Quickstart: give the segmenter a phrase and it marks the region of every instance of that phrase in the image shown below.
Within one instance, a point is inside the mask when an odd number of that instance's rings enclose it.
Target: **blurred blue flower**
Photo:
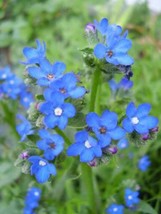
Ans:
[[[114,203],[112,204],[106,209],[106,213],[109,214],[123,214],[124,212],[124,206],[123,205],[119,205]]]
[[[32,164],[30,168],[31,175],[35,175],[36,179],[39,183],[43,183],[47,181],[48,181],[48,180],[51,174],[52,175],[56,175],[56,169],[54,165],[50,163],[46,160],[38,156],[30,156],[28,159],[28,161],[32,163]]]
[[[25,198],[25,203],[24,212],[22,213],[27,214],[33,214],[34,209],[38,207],[39,205],[39,201],[41,197],[41,190],[39,188],[33,187],[29,189]]]
[[[127,148],[129,145],[127,138],[123,138],[120,140],[119,141],[117,145],[118,148],[122,150],[123,149]]]
[[[78,79],[74,73],[68,73],[66,74],[61,78],[51,83],[50,88],[52,89],[51,92],[52,94],[52,91],[57,91],[61,93],[65,98],[69,97],[74,98],[76,99],[81,97],[86,93],[86,89],[84,87],[78,86],[77,85]]]
[[[85,131],[80,131],[75,134],[75,143],[69,146],[67,151],[67,155],[70,156],[75,156],[80,155],[80,161],[83,162],[88,162],[92,161],[95,157],[100,157],[102,156],[102,152],[101,148],[96,139],[88,135],[89,134]]]
[[[49,86],[51,82],[52,82],[57,79],[61,77],[63,72],[65,71],[66,67],[66,65],[64,63],[60,62],[56,62],[52,65],[47,59],[43,59],[40,61],[40,65],[39,67],[35,67],[37,66],[27,68],[27,70],[30,76],[36,79],[37,79],[37,84],[41,86]]]
[[[125,77],[123,77],[120,81],[119,83],[116,83],[114,79],[112,79],[109,81],[108,81],[111,91],[115,92],[120,89],[125,90],[123,91],[127,91],[133,86],[133,82],[129,80]]]
[[[47,131],[43,129],[41,130],[39,130],[39,134],[42,139],[37,142],[37,146],[39,149],[44,151],[44,157],[48,160],[52,160],[58,155],[62,152],[63,148],[64,141],[62,137],[60,135],[56,134],[51,134]]]
[[[5,80],[9,78],[9,77],[13,75],[13,73],[11,71],[10,67],[8,66],[5,67],[0,69],[0,80]]]
[[[151,109],[151,105],[147,103],[141,104],[136,108],[133,102],[129,103],[129,104],[126,109],[126,113],[127,117],[123,120],[122,125],[123,123],[123,127],[127,132],[132,133],[134,130],[140,134],[144,134],[148,133],[150,129],[155,128],[158,124],[159,121],[158,120],[156,117],[150,116],[148,115]]]
[[[21,142],[25,140],[28,135],[32,135],[34,132],[32,129],[32,125],[30,123],[24,116],[19,114],[18,116],[17,114],[17,119],[19,119],[23,122],[21,123],[20,124],[16,126],[16,129],[18,133],[21,137],[20,142],[21,140]]]
[[[100,117],[95,113],[93,112],[89,113],[86,117],[86,122],[89,127],[93,129],[92,130],[96,135],[99,141],[99,145],[103,148],[109,145],[110,144],[112,139],[114,140],[118,140],[125,136],[125,131],[121,128],[117,126],[117,122],[118,118],[116,113],[105,110],[102,114],[102,116]]]
[[[37,48],[26,47],[23,49],[23,53],[27,60],[26,62],[22,62],[22,63],[27,65],[30,64],[34,64],[38,63],[39,64],[41,60],[45,58],[46,52],[46,46],[44,42],[41,44],[39,40],[36,40]]]
[[[23,90],[22,92],[21,90],[19,97],[20,95],[20,102],[23,107],[27,109],[28,109],[33,101],[34,101],[33,96],[30,92]]]
[[[134,205],[139,203],[140,201],[139,197],[138,199],[139,193],[139,192],[131,190],[130,188],[126,188],[125,191],[125,195],[124,196],[125,202],[127,207],[133,207]]]
[[[53,128],[57,126],[61,129],[65,129],[66,126],[68,122],[68,118],[70,118],[74,117],[76,112],[75,108],[72,104],[68,103],[64,103],[64,96],[60,93],[58,92],[48,93],[48,91],[44,91],[44,96],[47,101],[43,103],[39,106],[39,111],[44,114],[45,114],[44,120],[44,124],[49,128]]]
[[[149,156],[145,155],[143,157],[142,156],[138,162],[138,168],[142,171],[144,171],[142,172],[146,171],[151,164],[151,160],[150,162]]]

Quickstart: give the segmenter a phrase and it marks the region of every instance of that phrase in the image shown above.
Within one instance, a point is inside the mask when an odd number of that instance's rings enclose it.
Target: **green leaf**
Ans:
[[[141,213],[150,214],[157,214],[157,213],[154,209],[154,208],[150,206],[152,205],[150,205],[146,202],[141,200],[139,204],[138,212],[139,210]]]

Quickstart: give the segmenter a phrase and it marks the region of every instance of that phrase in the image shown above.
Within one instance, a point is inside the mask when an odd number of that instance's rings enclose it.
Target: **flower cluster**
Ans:
[[[34,111],[39,111],[37,122],[40,118],[42,129],[36,132],[40,139],[36,144],[38,149],[44,151],[44,157],[38,156],[37,155],[28,157],[28,160],[31,164],[30,171],[31,175],[35,175],[36,178],[39,183],[43,183],[47,181],[51,175],[56,175],[56,169],[53,163],[48,162],[53,161],[62,151],[64,147],[64,139],[60,135],[56,134],[52,134],[46,129],[51,129],[58,128],[64,130],[68,123],[68,119],[74,117],[76,113],[76,109],[72,103],[66,102],[67,99],[75,99],[82,98],[86,92],[85,88],[79,85],[79,79],[77,75],[72,72],[65,73],[66,65],[62,62],[57,61],[52,65],[46,57],[46,48],[45,43],[41,43],[37,39],[37,48],[24,47],[23,52],[26,58],[26,62],[22,63],[28,66],[26,67],[28,78],[32,79],[33,82],[42,88],[42,99],[35,105],[36,107]],[[23,140],[26,136],[30,134],[30,128],[26,121],[26,126],[22,125],[18,128],[19,134],[20,132]],[[37,125],[36,123],[32,125],[37,129]]]
[[[39,188],[33,187],[29,189],[25,198],[25,203],[24,212],[22,213],[27,214],[32,214],[35,208],[37,208],[39,206],[39,202],[41,197],[41,190]]]
[[[141,157],[138,162],[138,167],[141,171],[145,172],[151,164],[151,162],[148,155],[145,155]]]
[[[69,156],[75,156],[80,155],[80,161],[83,162],[90,162],[94,160],[96,158],[100,158],[104,155],[103,154],[107,152],[111,153],[110,147],[112,143],[112,140],[118,140],[124,137],[125,136],[125,132],[122,128],[117,125],[117,122],[118,118],[116,113],[105,110],[100,117],[96,113],[92,112],[86,115],[86,122],[88,127],[87,129],[91,134],[90,136],[89,134],[86,130],[80,131],[75,135],[75,143],[68,147],[67,154]],[[115,152],[112,151],[113,155]]]
[[[4,98],[6,97],[14,100],[18,99],[20,100],[20,104],[27,109],[33,101],[33,97],[31,93],[29,92],[27,87],[20,78],[15,75],[8,66],[7,67],[0,69],[0,98]]]

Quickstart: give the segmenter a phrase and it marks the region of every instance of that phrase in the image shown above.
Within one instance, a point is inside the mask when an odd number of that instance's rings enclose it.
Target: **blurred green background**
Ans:
[[[130,54],[135,60],[133,67],[134,76],[131,78],[134,82],[133,93],[137,104],[148,102],[152,104],[152,114],[156,116],[161,120],[160,110],[161,90],[161,14],[152,13],[148,8],[147,3],[139,3],[129,7],[124,0],[118,0],[114,3],[109,0],[89,0],[85,1],[77,0],[72,1],[66,0],[34,0],[30,1],[22,0],[0,0],[0,67],[10,64],[12,68],[19,76],[23,77],[24,67],[18,62],[24,60],[22,53],[23,46],[35,46],[35,39],[39,39],[46,42],[47,48],[47,55],[51,62],[58,60],[67,63],[67,70],[79,71],[83,72],[83,61],[79,50],[87,46],[86,37],[84,31],[85,25],[95,19],[99,20],[104,17],[108,18],[110,23],[115,23],[120,25],[129,30],[129,37],[134,42]],[[99,167],[94,170],[101,194],[102,208],[101,214],[112,199],[113,195],[118,193],[118,198],[122,203],[123,197],[120,188],[124,189],[125,184],[134,182],[141,187],[141,198],[149,204],[144,207],[144,211],[137,212],[140,213],[161,214],[161,142],[161,133],[155,142],[139,148],[132,146],[128,151],[124,153],[124,157],[121,161],[113,160],[109,165]],[[5,119],[2,110],[0,116],[1,125],[0,128],[0,213],[13,214],[17,214],[21,213],[24,205],[24,197],[28,187],[35,184],[32,178],[28,175],[21,174],[20,170],[14,166],[14,162],[21,151],[19,144],[17,143],[19,138],[15,132],[15,127],[8,125],[11,121],[1,122]],[[70,187],[72,182],[78,185],[76,177],[79,179],[79,167],[76,171],[73,166],[68,170],[64,171],[60,168],[56,179],[53,183],[53,190],[48,183],[42,186],[43,192],[42,201],[37,213],[42,214],[71,213],[88,213],[80,209],[87,204],[77,191],[72,192]],[[152,164],[147,173],[140,173],[136,167],[137,159],[146,153],[149,154]],[[12,102],[8,108],[8,113],[13,118]],[[134,153],[134,158],[129,161],[128,156],[129,151]],[[70,166],[70,160],[66,160],[64,166]],[[155,209],[150,211],[149,206],[151,206]],[[65,188],[65,196],[63,193]]]

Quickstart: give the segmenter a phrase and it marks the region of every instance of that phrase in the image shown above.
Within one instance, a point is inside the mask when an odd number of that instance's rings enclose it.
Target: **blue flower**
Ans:
[[[136,191],[132,191],[130,188],[126,188],[125,191],[125,196],[124,194],[125,202],[127,207],[132,207],[135,205],[133,204],[138,204],[140,201],[139,197],[138,199],[139,194],[140,193]]]
[[[129,145],[128,140],[126,138],[122,138],[121,141],[120,139],[117,145],[118,148],[122,150],[123,149],[127,148]]]
[[[105,35],[107,31],[108,27],[108,20],[105,18],[104,18],[99,22],[96,20],[94,20],[94,25],[99,32],[103,35]]]
[[[45,58],[46,52],[46,46],[44,42],[41,44],[39,40],[36,40],[37,48],[26,47],[23,49],[23,53],[27,60],[26,62],[21,62],[24,64],[34,64],[38,63],[39,64],[41,60]]]
[[[52,94],[52,91],[57,91],[61,93],[62,93],[65,98],[69,97],[74,98],[76,99],[81,97],[85,94],[86,90],[84,87],[77,86],[78,79],[74,73],[68,73],[66,74],[61,78],[51,83],[50,88],[52,89],[51,92]]]
[[[127,91],[133,86],[133,82],[124,77],[119,81],[121,82],[117,83],[116,83],[114,79],[112,79],[109,81],[108,81],[110,88],[113,92],[115,92],[120,89],[125,90],[123,91]]]
[[[133,64],[134,61],[133,60],[127,53],[130,48],[131,48],[132,44],[130,40],[125,38],[115,38],[111,37],[113,38],[108,38],[106,41],[107,44],[105,45],[101,43],[97,44],[94,49],[94,54],[98,59],[102,59],[105,58],[107,62],[108,62],[115,65],[129,65]]]
[[[42,139],[37,142],[37,146],[40,150],[44,150],[44,157],[48,160],[52,160],[58,155],[62,152],[63,148],[64,141],[62,137],[60,135],[56,134],[51,134],[47,131],[45,130],[41,130],[40,129],[39,134]]]
[[[29,67],[27,70],[30,76],[36,79],[37,79],[37,84],[41,86],[49,86],[51,82],[52,82],[61,77],[63,72],[65,71],[66,67],[66,65],[64,63],[60,62],[56,62],[52,65],[47,59],[44,59],[40,61],[40,67]]]
[[[100,118],[96,113],[92,112],[87,115],[86,118],[87,125],[93,130],[99,140],[99,145],[103,148],[109,145],[110,144],[112,139],[114,140],[118,140],[125,136],[125,131],[121,128],[117,126],[117,119],[118,121],[117,115],[116,113],[105,110]]]
[[[138,162],[138,167],[141,171],[145,172],[143,171],[146,171],[151,164],[151,161],[149,160],[149,156],[146,155],[142,157],[141,158]]]
[[[106,209],[106,213],[109,214],[123,214],[124,212],[124,206],[123,205],[119,205],[114,203],[112,204]]]
[[[75,134],[75,143],[69,146],[67,151],[67,155],[70,156],[75,156],[80,155],[80,161],[83,162],[88,162],[92,161],[95,157],[100,157],[102,156],[102,152],[101,148],[98,143],[96,139],[88,135],[89,134],[85,131],[80,131]]]
[[[24,212],[22,213],[27,214],[33,214],[33,210],[38,207],[40,198],[41,198],[41,190],[39,188],[33,187],[29,189],[25,198],[25,203]]]
[[[9,78],[9,77],[13,75],[10,69],[11,68],[7,66],[1,69],[0,70],[0,80],[5,80]]]
[[[69,103],[64,103],[64,96],[60,93],[56,92],[50,93],[47,92],[49,91],[45,91],[44,94],[44,96],[47,101],[41,104],[39,108],[39,111],[44,114],[45,114],[44,120],[44,124],[49,128],[53,128],[57,126],[61,129],[65,129],[66,126],[68,122],[68,118],[71,118],[75,116],[76,111],[73,105]]]
[[[26,108],[26,109],[30,107],[30,105],[34,100],[33,99],[33,95],[31,93],[24,90],[24,91],[21,92],[19,96],[20,96],[20,102],[22,106]]]
[[[22,115],[17,115],[17,118],[21,120],[22,122],[22,123],[16,126],[16,129],[18,133],[21,137],[20,142],[21,140],[21,142],[25,140],[28,135],[31,135],[35,132],[32,130],[32,126],[28,120]]]
[[[43,183],[47,181],[48,181],[48,180],[51,174],[52,175],[56,175],[56,169],[54,165],[50,163],[46,160],[38,156],[32,156],[28,158],[28,161],[32,163],[31,167],[30,168],[31,175],[35,175],[36,179],[39,183]]]
[[[141,104],[140,104],[137,109],[132,101],[128,106],[127,105],[126,112],[127,118],[124,119],[122,123],[123,125],[123,127],[127,132],[132,133],[134,130],[140,134],[144,134],[148,133],[150,129],[155,128],[158,124],[158,120],[156,117],[150,116],[148,115],[151,109],[151,105],[147,103]]]

